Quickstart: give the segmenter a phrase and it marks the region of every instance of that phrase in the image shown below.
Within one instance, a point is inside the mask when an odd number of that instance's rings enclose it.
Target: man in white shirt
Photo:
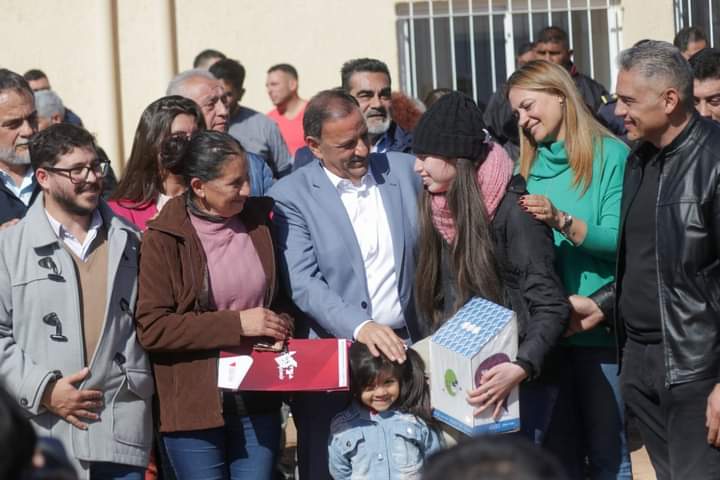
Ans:
[[[18,74],[6,69],[0,69],[0,228],[12,225],[25,215],[29,205],[38,193],[37,186],[30,163],[28,144],[29,139],[37,130],[37,118],[32,91],[26,80]]]
[[[80,127],[57,123],[34,136],[29,147],[36,178],[42,192],[19,223],[0,232],[0,380],[23,409],[41,435],[58,439],[62,443],[82,478],[96,478],[142,480],[148,460],[152,436],[151,405],[154,383],[147,356],[136,340],[133,315],[137,289],[137,260],[140,234],[132,226],[114,215],[100,197],[109,164],[100,157],[92,135]]]
[[[342,90],[331,90],[318,93],[307,105],[303,123],[306,140],[316,160],[276,184],[268,194],[275,199],[274,220],[281,272],[285,287],[305,317],[296,320],[296,337],[350,338],[366,344],[374,355],[383,354],[393,361],[403,362],[405,358],[405,342],[422,338],[422,330],[416,319],[412,294],[414,278],[414,253],[417,231],[416,216],[419,179],[413,170],[414,158],[401,153],[369,154],[368,126],[355,98]],[[298,452],[300,476],[304,479],[329,479],[327,449],[330,420],[343,409],[348,399],[346,394],[296,394],[291,405],[298,430]]]

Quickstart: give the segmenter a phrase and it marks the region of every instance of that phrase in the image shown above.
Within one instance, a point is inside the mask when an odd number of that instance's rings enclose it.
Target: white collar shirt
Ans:
[[[156,207],[158,212],[160,212],[165,205],[172,197],[169,196],[162,193],[159,193],[156,203]]]
[[[388,219],[380,191],[372,174],[366,174],[356,186],[349,180],[341,178],[324,168],[330,181],[337,191],[348,215],[362,255],[369,296],[370,321],[396,329],[405,327],[405,321],[399,297],[392,236]],[[365,325],[366,321],[356,327],[354,333],[355,339],[361,327]]]
[[[81,242],[77,239],[59,222],[51,216],[49,212],[45,210],[46,215],[53,231],[61,242],[83,262],[87,260],[93,242],[97,236],[100,229],[103,225],[103,220],[101,215],[96,208],[93,214],[88,231],[83,242]]]
[[[24,176],[20,185],[16,185],[12,177],[6,172],[0,169],[0,179],[6,188],[22,202],[25,206],[29,206],[36,183],[34,172],[33,168],[28,168]]]

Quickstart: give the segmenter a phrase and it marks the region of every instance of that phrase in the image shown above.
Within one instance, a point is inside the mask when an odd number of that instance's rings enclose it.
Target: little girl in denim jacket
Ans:
[[[356,342],[350,347],[351,391],[354,400],[349,407],[334,418],[331,424],[329,447],[329,471],[335,480],[352,479],[390,480],[399,479],[419,479],[424,460],[428,455],[441,447],[441,441],[430,416],[429,397],[429,388],[425,377],[424,362],[414,350],[407,350],[407,360],[402,364],[392,362],[383,355],[373,357],[366,345]]]

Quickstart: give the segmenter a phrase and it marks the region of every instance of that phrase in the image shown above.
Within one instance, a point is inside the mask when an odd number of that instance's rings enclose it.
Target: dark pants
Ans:
[[[707,444],[706,411],[707,399],[717,382],[716,378],[694,381],[666,387],[663,344],[644,345],[628,340],[624,348],[623,365],[621,376],[621,391],[631,416],[637,420],[638,427],[659,480],[671,479],[678,480],[720,479],[720,450]]]
[[[331,480],[328,465],[328,442],[330,430],[330,424],[334,416],[344,410],[349,405],[350,397],[349,392],[311,392],[294,394],[290,405],[297,431],[297,449],[299,480]]]
[[[116,463],[102,462],[92,462],[90,468],[90,476],[91,480],[141,480],[144,478],[145,468],[126,465]]]
[[[586,474],[593,480],[628,480],[632,478],[631,466],[625,431],[624,406],[620,391],[615,348],[562,346],[556,349],[560,361],[557,370],[559,393],[545,441],[544,446],[559,458],[570,478],[585,478]],[[586,456],[589,464],[586,473]]]
[[[522,383],[519,388],[520,414],[520,422],[521,428],[518,434],[528,439],[538,446],[542,446],[547,433],[555,403],[556,403],[558,394],[558,388],[555,384],[539,381],[535,381]]]

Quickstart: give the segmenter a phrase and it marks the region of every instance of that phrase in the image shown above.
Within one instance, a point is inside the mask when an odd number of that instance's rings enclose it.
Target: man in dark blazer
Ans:
[[[0,228],[14,224],[25,215],[29,205],[33,202],[39,191],[30,162],[28,143],[29,139],[37,130],[37,118],[32,90],[25,79],[18,74],[6,69],[0,69]]]

